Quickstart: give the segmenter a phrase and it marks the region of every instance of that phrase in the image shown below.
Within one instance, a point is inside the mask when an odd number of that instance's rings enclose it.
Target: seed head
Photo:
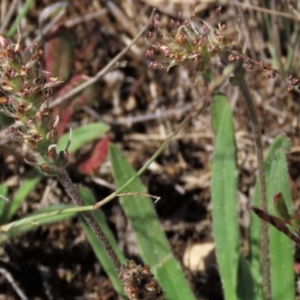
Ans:
[[[170,23],[171,30],[168,31],[160,27],[160,18],[156,16],[149,24],[153,24],[153,31],[147,34],[147,39],[149,42],[150,47],[145,56],[153,58],[153,60],[148,67],[155,68],[164,68],[167,70],[176,65],[192,63],[200,73],[207,69],[208,69],[211,59],[216,56],[221,56],[228,55],[231,46],[231,42],[224,32],[224,26],[220,24],[216,27],[213,27],[210,23],[203,20],[196,21],[193,13],[190,20],[183,19],[181,12],[178,15],[178,21],[171,20]],[[149,39],[154,37],[154,41],[150,42]],[[194,10],[194,6],[192,6],[190,10]]]
[[[46,165],[54,161],[56,157],[61,160],[58,155],[54,155],[52,151],[48,151],[50,145],[56,144],[57,139],[56,128],[57,122],[51,120],[48,102],[51,94],[52,88],[61,83],[55,77],[51,77],[49,81],[45,83],[45,80],[37,70],[36,64],[43,54],[42,50],[38,48],[38,44],[35,44],[31,47],[21,48],[20,43],[14,44],[9,40],[0,35],[0,88],[5,96],[0,98],[0,112],[15,119],[21,126],[10,128],[7,133],[24,143],[32,150],[40,154],[45,161],[43,164],[43,169],[47,169]]]
[[[158,282],[154,277],[154,276],[150,271],[150,267],[146,265],[146,266],[137,265],[134,261],[127,261],[127,264],[122,266],[119,272],[119,277],[123,284],[124,290],[126,294],[130,300],[137,300],[141,299],[146,300],[165,300],[165,294],[160,286]]]

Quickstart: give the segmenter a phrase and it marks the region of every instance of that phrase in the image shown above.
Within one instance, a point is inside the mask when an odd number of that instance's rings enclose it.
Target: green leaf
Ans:
[[[7,236],[11,238],[17,235],[25,232],[31,230],[33,230],[43,225],[62,221],[67,219],[75,215],[77,213],[63,213],[64,210],[73,207],[73,205],[53,205],[30,214],[25,218],[23,218],[28,220],[28,222],[24,223],[20,226],[16,226],[11,229],[7,234]],[[29,218],[30,218],[31,221],[29,221]]]
[[[295,286],[294,270],[293,266],[294,262],[294,250],[293,243],[289,238],[272,226],[270,226],[270,265],[271,277],[272,299],[277,300],[285,299],[286,300],[295,300]],[[272,162],[271,169],[269,176],[269,185],[267,186],[268,204],[268,210],[270,214],[277,214],[272,200],[275,194],[281,193],[285,201],[285,204],[290,212],[293,210],[293,205],[291,197],[290,186],[285,154],[283,151],[277,151],[277,154]]]
[[[284,221],[289,221],[291,220],[291,216],[288,210],[288,208],[286,204],[286,201],[283,196],[281,192],[279,192],[273,196],[273,204],[278,217]]]
[[[38,226],[43,223],[45,219],[50,220],[55,220],[60,217],[63,218],[67,215],[72,215],[79,212],[90,211],[94,209],[93,205],[87,206],[73,206],[59,205],[54,207],[48,210],[46,209],[41,210],[23,218],[4,225],[0,226],[0,233],[10,233],[13,231],[15,232],[16,229],[29,225]]]
[[[218,265],[225,296],[225,299],[235,300],[236,299],[253,299],[253,288],[250,273],[246,262],[242,256],[241,258],[238,223],[238,203],[236,198],[237,194],[237,181],[236,152],[233,123],[231,111],[226,96],[220,95],[214,95],[214,104],[211,111],[212,115],[212,125],[215,131],[216,137],[214,154],[212,162],[212,174],[211,189],[213,225],[213,230],[216,247],[216,253]]]
[[[238,298],[240,299],[247,300],[256,299],[256,297],[254,287],[254,282],[250,271],[249,264],[245,257],[241,254],[239,255],[238,268],[238,283],[237,290]]]
[[[219,129],[222,122],[223,112],[224,114],[224,108],[228,110],[227,106],[225,102],[227,100],[226,96],[219,94],[218,94],[214,96],[214,98],[213,105],[211,110],[212,118],[212,127],[216,135],[218,134]]]
[[[291,226],[291,227],[292,230],[290,231],[294,232],[298,231],[300,228],[300,216],[298,212],[296,212],[292,218],[290,222]]]
[[[109,126],[103,123],[91,123],[72,130],[72,137],[71,144],[69,148],[69,153],[73,153],[80,148],[86,144],[100,137],[106,132],[109,130]],[[58,142],[57,151],[61,151],[65,149],[69,139],[69,133],[67,133],[62,136]]]
[[[1,196],[0,199],[0,217],[1,215],[4,211],[6,203],[7,203],[5,199],[7,195],[8,189],[7,185],[5,184],[0,184],[0,196]],[[3,199],[2,197],[3,197],[5,197]]]
[[[99,210],[94,210],[90,212],[93,216],[98,224],[104,232],[116,254],[122,264],[126,264],[126,259],[124,255],[119,248],[118,244],[115,239],[113,234],[107,224],[105,216],[101,210],[102,209],[97,209]],[[95,204],[96,202],[94,197],[90,190],[81,186],[80,188],[79,186],[79,192],[85,204],[91,206]]]
[[[2,224],[7,222],[11,219],[23,202],[34,187],[36,186],[43,176],[37,169],[33,169],[29,174],[27,174],[26,178],[22,183],[20,187],[16,193],[15,194],[13,199],[5,205],[5,207],[2,213],[1,212],[0,223]]]
[[[127,216],[131,223],[137,242],[140,253],[145,263],[150,265],[152,271],[166,293],[166,297],[171,300],[182,299],[188,300],[195,299],[188,285],[181,269],[178,263],[175,259],[173,255],[158,218],[152,202],[148,198],[140,196],[121,196],[120,201]],[[110,144],[109,149],[109,154],[112,167],[113,176],[117,186],[120,187],[136,174],[134,170],[115,145]],[[129,192],[146,193],[147,191],[141,182],[138,177],[122,192]]]
[[[22,21],[23,17],[25,17],[28,12],[33,4],[34,4],[35,0],[26,0],[20,8],[20,10],[17,17],[12,25],[8,31],[6,35],[7,38],[12,38],[12,37],[16,32],[19,25]]]
[[[263,297],[261,291],[262,280],[261,273],[261,254],[260,256],[261,249],[261,221],[257,216],[252,215],[249,230],[249,260],[251,272],[252,276],[254,280],[256,293],[256,299],[260,300],[264,298]],[[264,162],[264,167],[267,184],[268,186],[268,180],[271,169],[271,162],[275,159],[277,150],[281,149],[288,150],[291,145],[285,136],[279,134],[274,140],[268,151],[267,155]],[[252,202],[253,205],[259,207],[260,205],[258,182],[256,182],[255,187],[254,194]]]
[[[114,267],[107,255],[106,252],[92,230],[88,225],[82,216],[80,216],[80,220],[84,230],[91,245],[99,261],[108,275],[114,286],[117,292],[125,298],[122,284]],[[96,221],[103,231],[113,249],[120,261],[120,262],[124,264],[126,260],[124,256],[120,250],[116,241],[111,231],[108,226],[104,215],[101,210],[91,212]],[[82,187],[80,187],[79,190],[81,196],[85,204],[92,205],[96,202],[93,196],[89,190]]]

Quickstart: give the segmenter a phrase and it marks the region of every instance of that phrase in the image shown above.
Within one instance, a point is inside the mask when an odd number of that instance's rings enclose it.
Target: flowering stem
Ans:
[[[90,227],[101,243],[113,265],[117,272],[119,272],[121,265],[115,253],[105,235],[102,230],[99,226],[90,212],[81,212]],[[81,197],[78,192],[75,188],[74,185],[64,167],[56,165],[54,167],[57,178],[64,188],[67,193],[74,203],[78,206],[83,206],[85,205]]]
[[[165,300],[165,293],[158,282],[150,271],[149,266],[144,266],[138,265],[133,261],[127,261],[127,265],[121,265],[115,253],[103,232],[96,222],[90,212],[81,212],[88,224],[95,234],[105,250],[115,269],[123,285],[124,291],[128,298],[132,300],[140,299],[159,300]],[[84,203],[65,169],[56,163],[53,167],[57,178],[60,182],[69,196],[77,206],[84,206]]]
[[[248,87],[244,78],[245,73],[244,68],[240,67],[234,71],[236,82],[243,96],[248,109],[250,119],[252,127],[253,136],[255,144],[257,161],[258,165],[258,180],[259,184],[260,204],[263,211],[267,212],[266,184],[264,169],[264,163],[262,141],[261,135],[261,131],[253,100]],[[271,300],[270,268],[269,251],[269,241],[268,222],[261,222],[261,248],[262,270],[263,290],[264,300]]]

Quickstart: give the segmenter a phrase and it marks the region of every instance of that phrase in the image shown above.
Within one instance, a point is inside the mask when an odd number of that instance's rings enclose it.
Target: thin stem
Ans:
[[[231,64],[224,69],[223,74],[215,78],[210,84],[208,90],[199,103],[198,103],[193,107],[181,123],[177,127],[167,138],[152,156],[148,160],[138,171],[138,172],[123,185],[114,192],[100,202],[94,205],[94,210],[99,208],[110,201],[114,198],[127,187],[146,170],[147,170],[151,163],[160,155],[173,139],[188,122],[193,118],[197,116],[203,112],[207,108],[210,103],[210,100],[216,90],[218,90],[220,86],[222,86],[227,79],[230,74],[234,71],[237,66],[236,64]]]
[[[49,106],[51,108],[59,104],[73,96],[86,88],[91,85],[95,83],[99,80],[99,78],[105,74],[120,60],[122,56],[124,56],[131,47],[145,32],[150,24],[147,23],[138,34],[131,42],[128,46],[127,46],[118,54],[102,69],[94,76],[65,94],[51,102]],[[153,9],[150,19],[152,19],[153,16],[155,12],[155,9]]]
[[[119,272],[121,265],[115,253],[105,235],[102,230],[97,223],[90,212],[81,212],[88,224],[95,234],[102,245],[115,268],[117,272]],[[85,205],[79,194],[75,188],[74,185],[65,169],[62,167],[56,165],[55,168],[57,178],[64,188],[67,193],[74,203],[78,206],[85,206]]]
[[[1,267],[0,269],[0,273],[4,276],[11,285],[20,298],[22,300],[27,300],[29,299],[21,289],[16,282],[11,273],[7,270]]]
[[[237,79],[237,83],[243,96],[248,109],[250,119],[252,127],[254,141],[255,143],[256,152],[258,167],[258,176],[259,188],[260,200],[261,208],[267,213],[266,183],[265,179],[264,168],[263,148],[262,146],[261,131],[253,100],[247,85],[244,78],[245,72],[242,67],[241,67],[234,71],[235,78]],[[269,241],[268,222],[261,222],[261,235],[262,271],[263,289],[263,293],[265,300],[271,300],[270,268],[269,251]]]

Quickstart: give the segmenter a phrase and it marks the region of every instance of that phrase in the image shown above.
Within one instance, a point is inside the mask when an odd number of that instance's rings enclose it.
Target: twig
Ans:
[[[270,9],[259,6],[257,6],[247,3],[243,3],[239,1],[230,1],[235,5],[241,6],[244,8],[250,8],[253,10],[255,10],[262,13],[267,13],[271,15],[275,15],[280,16],[287,18],[289,18],[297,21],[299,19],[293,15],[292,14],[283,12]]]
[[[159,112],[142,115],[126,117],[116,119],[111,122],[114,125],[130,125],[135,123],[144,122],[160,119],[164,119],[172,116],[184,113],[191,110],[194,106],[191,104],[184,105],[186,106],[180,108],[170,109],[163,111],[159,111]]]
[[[120,58],[126,54],[126,53],[131,47],[144,33],[147,29],[149,25],[147,23],[135,38],[134,38],[130,44],[126,47],[116,56],[101,70],[93,77],[88,80],[82,84],[73,89],[69,92],[51,102],[49,106],[51,108],[59,104],[83,90],[89,86],[93,84],[102,76],[110,70],[117,62]],[[155,10],[155,8],[152,12],[150,19],[154,16]]]
[[[0,273],[4,274],[3,275],[11,285],[20,298],[20,299],[24,300],[28,300],[29,299],[20,288],[15,281],[13,277],[10,272],[9,272],[5,269],[4,268],[0,268]]]
[[[210,103],[210,100],[213,94],[226,80],[230,74],[234,71],[238,64],[234,63],[225,68],[222,75],[213,80],[208,89],[201,102],[200,102],[191,109],[189,113],[185,118],[178,126],[168,137],[159,148],[135,175],[122,186],[113,193],[98,203],[94,205],[94,209],[97,209],[110,201],[114,198],[127,187],[146,170],[147,170],[150,165],[163,151],[169,144],[172,140],[189,121],[196,116],[200,114],[207,108]]]
[[[53,30],[54,25],[64,16],[66,11],[65,9],[68,4],[63,2],[64,3],[60,2],[60,3],[53,4],[49,6],[43,10],[39,17],[39,34],[37,35],[33,41],[33,43],[35,43],[39,41],[51,30]],[[57,9],[62,8],[53,18],[44,28],[42,28],[42,24],[45,18],[51,13],[55,10],[59,10]]]
[[[63,24],[66,28],[70,28],[74,26],[91,20],[102,16],[107,13],[107,9],[100,9],[96,11],[70,20],[65,21]],[[55,25],[58,26],[60,25],[56,24],[61,18],[64,14],[64,12],[62,11],[46,25],[36,37],[33,41],[33,43],[36,42],[40,41],[42,37],[46,35],[50,30],[54,30]]]
[[[107,13],[107,9],[105,8],[101,9],[100,9],[94,12],[89,13],[83,16],[77,17],[73,19],[68,20],[63,24],[68,28],[70,28],[74,26],[82,23],[85,22],[101,17]]]

